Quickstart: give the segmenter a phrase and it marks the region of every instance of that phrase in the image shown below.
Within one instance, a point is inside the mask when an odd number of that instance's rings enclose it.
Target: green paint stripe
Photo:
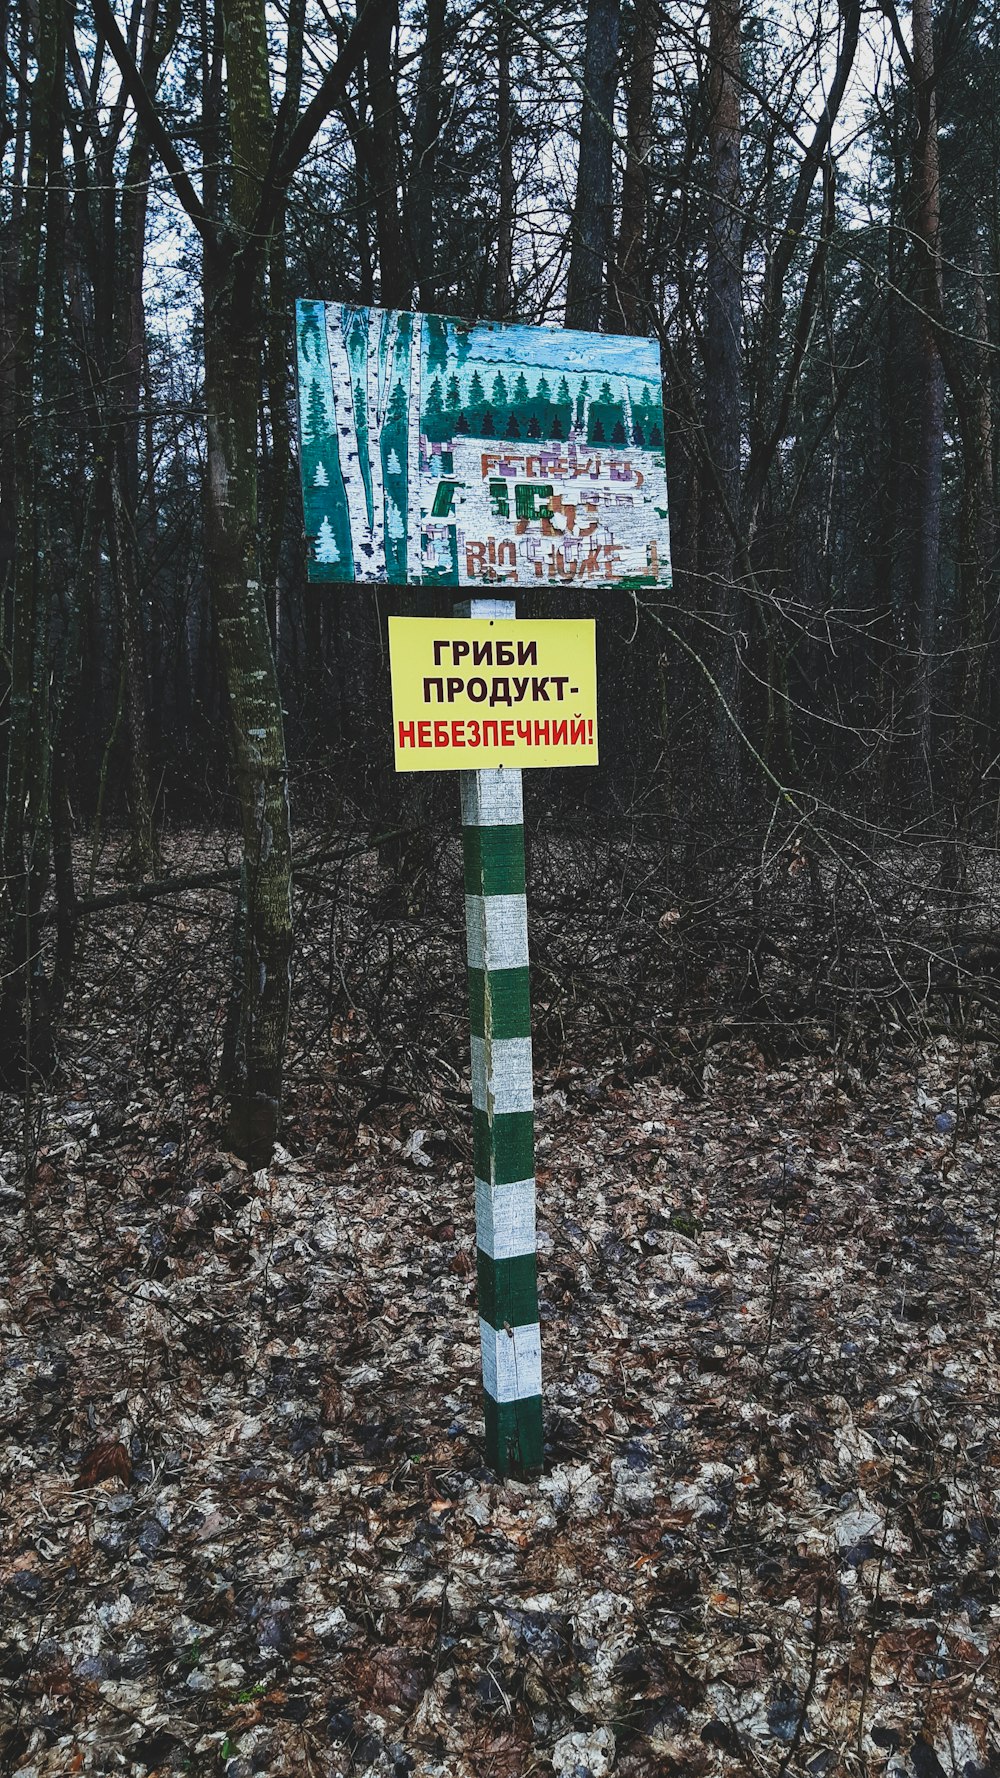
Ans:
[[[496,1329],[538,1323],[538,1306],[536,1272],[536,1257],[533,1252],[498,1261],[479,1248],[477,1255],[478,1305],[480,1315]]]
[[[531,1176],[533,1171],[534,1117],[532,1112],[520,1112],[496,1115],[491,1122],[486,1112],[473,1108],[473,1150],[475,1175],[492,1184],[504,1184],[516,1182]]]
[[[525,894],[524,836],[522,826],[467,826],[463,826],[463,846],[465,893],[469,895],[494,895]]]
[[[484,1399],[487,1459],[499,1475],[520,1477],[541,1470],[543,1457],[542,1399],[540,1395],[508,1403],[498,1403],[485,1392]]]
[[[488,971],[488,979],[491,1010],[491,1036],[496,1039],[531,1036],[530,978],[528,968]],[[469,968],[468,975],[471,1034],[479,1039],[486,1037],[486,1001],[487,971]]]

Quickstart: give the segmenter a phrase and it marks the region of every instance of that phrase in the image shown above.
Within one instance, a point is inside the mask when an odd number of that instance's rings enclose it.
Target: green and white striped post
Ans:
[[[536,1272],[533,1090],[521,771],[503,767],[461,773],[464,873],[470,1013],[478,1294],[482,1355],[487,1459],[499,1475],[525,1475],[541,1468],[543,1448],[540,1343]],[[456,608],[456,615],[508,619],[516,615],[514,601],[477,599]]]

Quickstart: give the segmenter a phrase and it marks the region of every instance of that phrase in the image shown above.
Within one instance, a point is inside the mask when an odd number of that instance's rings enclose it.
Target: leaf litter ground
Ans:
[[[498,1778],[753,1772],[979,1778],[999,1772],[998,1100],[980,1092],[985,1048],[948,1037],[883,1052],[864,1082],[819,1053],[766,1060],[748,1036],[712,1030],[696,1094],[647,1038],[639,1073],[608,1012],[613,983],[560,953],[564,909],[535,914],[540,1265],[548,1450],[539,1481],[496,1484],[482,1461],[460,909],[434,890],[429,909],[398,909],[387,875],[362,858],[305,888],[300,919],[288,1128],[272,1167],[253,1175],[223,1149],[212,1094],[229,909],[204,893],[107,915],[90,928],[57,1073],[28,1103],[4,1100],[0,1282],[0,1771],[28,1778],[84,1773],[367,1774]]]

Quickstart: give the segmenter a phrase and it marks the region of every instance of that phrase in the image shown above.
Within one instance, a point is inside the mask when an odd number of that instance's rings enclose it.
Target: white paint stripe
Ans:
[[[517,826],[523,823],[521,772],[513,768],[498,767],[461,773],[462,822],[467,826]]]
[[[518,1327],[509,1331],[497,1331],[480,1317],[483,1382],[487,1393],[500,1403],[524,1399],[541,1394],[540,1328],[538,1323]]]
[[[489,1183],[476,1178],[475,1187],[477,1245],[496,1261],[532,1253],[536,1250],[535,1183],[532,1179],[490,1187]]]
[[[486,1041],[473,1035],[471,1043],[472,1100],[474,1108],[487,1113],[492,1109],[494,1114],[531,1111],[533,1107],[532,1050],[530,1037],[518,1037],[492,1040],[488,1062]]]
[[[456,603],[453,614],[457,617],[470,617],[478,619],[498,618],[508,620],[516,620],[516,601],[508,598],[504,599],[493,597],[477,597],[472,599]]]
[[[469,968],[498,970],[528,967],[528,950],[526,900],[525,895],[499,895],[490,897],[466,896],[467,959]]]

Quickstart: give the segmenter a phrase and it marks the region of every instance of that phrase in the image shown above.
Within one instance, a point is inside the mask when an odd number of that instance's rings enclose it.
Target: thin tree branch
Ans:
[[[184,210],[208,246],[215,248],[219,243],[219,224],[206,213],[144,82],[119,28],[108,0],[93,0],[94,21],[104,33],[121,75],[123,84],[134,105],[138,116],[161,160]]]
[[[73,919],[116,908],[150,903],[188,891],[237,887],[242,873],[242,864],[131,885],[122,889],[76,898],[70,911]],[[422,831],[420,824],[410,824],[373,835],[347,848],[322,848],[301,858],[295,865],[295,880],[303,881],[302,873],[331,862],[341,864],[375,850],[390,840],[405,837]],[[58,915],[55,909],[46,912],[32,922],[35,927],[47,927],[55,924]]]
[[[349,81],[361,62],[385,13],[393,4],[393,0],[370,0],[353,27],[337,60],[329,70],[283,144],[283,130],[275,130],[269,164],[263,182],[259,204],[252,231],[252,244],[259,253],[273,225],[290,182],[328,116],[342,101]]]

